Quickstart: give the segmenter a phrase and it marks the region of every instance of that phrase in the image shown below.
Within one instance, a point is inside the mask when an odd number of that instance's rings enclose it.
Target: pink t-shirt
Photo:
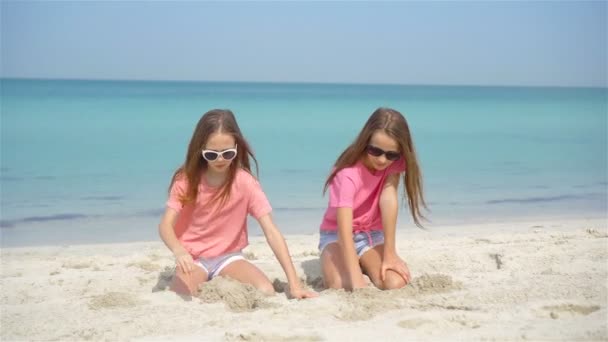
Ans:
[[[343,207],[353,208],[353,231],[383,230],[380,210],[379,201],[383,186],[388,175],[404,172],[406,168],[405,164],[405,160],[402,158],[397,161],[393,162],[389,167],[381,171],[372,172],[366,168],[364,164],[360,161],[354,165],[340,170],[335,176],[329,186],[329,204],[323,219],[320,229],[324,231],[335,231],[338,229],[337,220],[337,209]]]
[[[196,203],[183,206],[179,200],[181,195],[185,194],[187,187],[187,180],[183,177],[177,179],[173,185],[166,205],[179,213],[175,226],[175,233],[184,248],[196,259],[200,257],[209,258],[216,257],[227,253],[239,251],[248,246],[247,221],[248,213],[257,219],[271,212],[272,209],[259,183],[250,173],[242,169],[237,171],[231,190],[229,199],[220,207],[219,200],[211,205],[208,204],[218,189],[208,186],[203,175],[199,185]]]

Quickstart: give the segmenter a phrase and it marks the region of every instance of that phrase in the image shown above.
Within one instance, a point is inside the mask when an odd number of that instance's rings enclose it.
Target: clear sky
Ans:
[[[104,79],[127,79],[363,83],[499,85],[608,86],[607,1],[451,2],[171,2],[36,2],[0,0],[1,20],[1,77]]]

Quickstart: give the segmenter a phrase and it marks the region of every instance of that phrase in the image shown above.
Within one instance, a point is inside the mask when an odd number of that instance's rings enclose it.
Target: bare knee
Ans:
[[[324,287],[328,289],[340,289],[344,288],[343,284],[341,280],[342,279],[330,279],[324,278],[323,281]]]
[[[271,296],[275,294],[275,291],[273,286],[268,279],[264,276],[258,278],[242,280],[243,279],[237,280],[244,284],[248,284],[253,286],[254,287],[260,292],[267,296]]]
[[[275,294],[275,291],[273,285],[269,282],[268,281],[258,284],[255,285],[256,289],[261,292],[265,295],[267,296],[271,296]]]
[[[381,279],[377,278],[371,278],[370,276],[370,280],[373,285],[379,289],[385,289],[385,287],[384,283]]]
[[[395,273],[390,274],[387,272],[385,280],[384,279],[382,286],[379,288],[386,290],[390,290],[403,288],[406,284],[405,280],[400,276]]]

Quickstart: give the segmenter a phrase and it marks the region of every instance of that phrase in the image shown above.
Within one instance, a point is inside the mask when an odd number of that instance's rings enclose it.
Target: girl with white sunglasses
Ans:
[[[285,240],[271,218],[272,209],[258,181],[251,173],[250,161],[257,163],[249,145],[241,133],[233,113],[229,110],[213,109],[202,116],[195,129],[187,151],[186,160],[176,171],[171,182],[166,209],[159,226],[159,232],[162,239],[175,256],[177,268],[170,289],[182,294],[192,295],[197,293],[199,285],[217,276],[226,276],[254,286],[266,294],[275,293],[272,284],[263,272],[245,259],[241,251],[248,245],[247,216],[250,215],[257,219],[270,246],[287,276],[289,295],[294,298],[312,298],[317,294],[303,289],[296,274]]]

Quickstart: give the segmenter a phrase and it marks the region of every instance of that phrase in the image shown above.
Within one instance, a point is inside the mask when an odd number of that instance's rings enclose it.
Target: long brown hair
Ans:
[[[412,218],[417,226],[422,227],[420,220],[425,218],[420,211],[421,207],[427,208],[423,194],[422,175],[419,163],[417,159],[412,137],[406,120],[403,115],[394,109],[386,108],[379,108],[374,111],[353,143],[344,150],[335,162],[335,167],[327,179],[324,186],[324,194],[337,173],[344,168],[352,166],[363,157],[366,152],[366,148],[369,143],[373,133],[379,130],[384,132],[398,143],[399,149],[406,164],[406,172],[404,173],[403,180],[405,190],[404,197],[407,201]]]
[[[234,138],[237,145],[237,155],[231,163],[226,180],[211,202],[212,203],[219,199],[222,204],[230,197],[230,190],[236,174],[239,169],[245,170],[251,174],[250,158],[254,161],[257,175],[258,168],[258,164],[250,146],[243,136],[232,111],[225,109],[213,109],[204,114],[197,124],[189,144],[184,164],[177,169],[173,175],[169,189],[170,190],[176,180],[181,177],[186,177],[188,187],[186,192],[180,200],[182,204],[195,203],[198,193],[198,186],[200,182],[202,173],[207,170],[208,162],[202,157],[201,152],[204,148],[211,134],[219,132],[231,135]]]

